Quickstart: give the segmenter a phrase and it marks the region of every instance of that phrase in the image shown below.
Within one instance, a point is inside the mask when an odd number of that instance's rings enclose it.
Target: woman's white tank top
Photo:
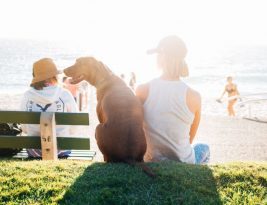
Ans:
[[[194,114],[189,109],[186,103],[186,98],[188,87],[183,81],[168,81],[158,78],[153,80],[149,84],[149,93],[144,105],[145,127],[147,142],[147,151],[145,155],[145,161],[150,161],[173,160],[189,163],[195,163],[195,156],[194,151],[190,143],[189,133],[190,131],[191,125],[194,119]]]

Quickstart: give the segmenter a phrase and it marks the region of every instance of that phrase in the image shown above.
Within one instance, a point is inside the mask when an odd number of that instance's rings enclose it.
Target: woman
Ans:
[[[227,79],[227,83],[223,92],[221,96],[218,100],[220,102],[223,97],[225,93],[228,93],[228,98],[230,98],[228,101],[228,108],[227,106],[228,111],[228,115],[231,116],[235,116],[234,106],[235,102],[236,104],[237,98],[236,98],[239,94],[237,87],[237,85],[232,82],[233,80],[234,79],[230,76],[228,76]],[[232,97],[234,98],[231,99],[231,97]]]
[[[33,64],[33,78],[31,84],[31,88],[25,92],[21,105],[21,109],[25,111],[44,112],[77,112],[78,110],[75,102],[73,97],[69,91],[63,88],[58,85],[57,75],[59,72],[56,67],[52,59],[47,58],[43,58]],[[23,132],[28,134],[30,136],[36,136],[40,135],[40,125],[22,125]],[[70,136],[72,130],[71,130],[69,126],[57,126],[56,131],[57,136]],[[42,157],[41,150],[37,149],[28,149],[27,152],[30,157]],[[58,152],[58,157],[66,157],[70,154],[70,150],[62,150]]]
[[[129,83],[129,87],[133,89],[131,90],[135,90],[136,78],[136,76],[134,72],[131,72],[131,75]]]
[[[157,53],[157,63],[162,72],[161,76],[147,83],[137,87],[136,94],[143,104],[144,108],[145,124],[145,128],[147,139],[147,151],[144,160],[149,161],[174,160],[194,164],[201,164],[209,162],[209,147],[205,144],[198,144],[192,145],[199,125],[201,112],[201,98],[199,94],[184,83],[180,78],[188,76],[188,69],[184,59],[186,57],[187,51],[186,47],[183,41],[176,36],[168,36],[160,41],[160,42],[156,49],[148,51],[148,53]]]

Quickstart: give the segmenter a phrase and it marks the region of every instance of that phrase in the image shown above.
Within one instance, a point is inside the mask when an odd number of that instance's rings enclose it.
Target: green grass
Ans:
[[[99,204],[141,204],[184,204],[206,204],[239,204],[267,204],[267,163],[235,163],[222,165],[204,166],[189,165],[180,163],[169,162],[161,163],[151,163],[149,165],[157,175],[156,179],[152,179],[143,173],[139,168],[121,164],[92,163],[81,161],[61,160],[56,162],[42,161],[26,161],[2,160],[0,163],[0,204],[90,204],[94,205]]]

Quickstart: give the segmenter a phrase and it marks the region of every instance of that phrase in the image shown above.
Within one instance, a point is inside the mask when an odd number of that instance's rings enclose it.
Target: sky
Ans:
[[[210,44],[218,43],[267,44],[267,28],[266,26],[267,14],[266,10],[267,2],[263,0],[194,0],[177,1],[163,0],[137,0],[133,1],[125,0],[116,0],[110,1],[98,0],[96,1],[84,0],[0,0],[0,22],[1,28],[0,37],[46,39],[65,39],[95,41],[112,41],[124,43],[130,41],[135,41],[134,44],[145,39],[151,39],[154,41],[159,38],[168,34],[177,34],[190,42],[197,43],[206,42]]]
[[[0,0],[0,38],[19,38],[49,40],[64,40],[70,42],[77,42],[87,45],[91,48],[91,52],[96,55],[104,58],[108,61],[113,61],[106,56],[114,57],[111,54],[124,57],[124,62],[129,62],[125,53],[131,55],[135,52],[143,52],[147,49],[155,47],[160,39],[165,36],[174,34],[183,38],[189,48],[193,48],[204,52],[215,46],[219,47],[226,45],[267,45],[267,25],[266,27],[267,13],[266,11],[267,1],[263,0],[176,0],[105,0],[21,0]],[[135,56],[140,60],[144,56]],[[131,61],[135,60],[131,56]]]

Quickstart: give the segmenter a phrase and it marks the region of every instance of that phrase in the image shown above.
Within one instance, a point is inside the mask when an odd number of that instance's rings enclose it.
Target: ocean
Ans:
[[[90,48],[88,44],[58,41],[25,40],[5,39],[0,39],[0,94],[20,94],[28,89],[32,75],[32,64],[37,60],[44,57],[49,57],[53,59],[60,70],[74,63],[76,58],[81,56],[92,55],[96,56],[105,63],[117,74],[126,73],[127,76],[132,70],[137,73],[137,81],[140,83],[147,81],[155,77],[155,63],[151,63],[156,59],[145,55],[145,51],[139,51],[135,50],[128,54],[124,50],[120,53],[112,52],[112,49],[101,52],[101,48],[97,49]],[[251,96],[252,99],[259,98],[267,98],[267,46],[226,46],[204,52],[193,49],[189,50],[187,61],[190,68],[190,76],[183,80],[202,94],[203,113],[211,115],[227,115],[226,110],[227,103],[217,103],[216,100],[222,93],[226,82],[226,77],[230,75],[234,77],[234,83],[236,83],[242,96],[248,96],[252,94],[263,93],[256,96]],[[253,114],[259,116],[267,116],[267,101],[257,102],[252,104]],[[238,107],[238,102],[236,107],[238,115],[246,115],[246,109],[243,105]],[[121,56],[126,54],[128,57]],[[153,71],[149,72],[150,67]]]

